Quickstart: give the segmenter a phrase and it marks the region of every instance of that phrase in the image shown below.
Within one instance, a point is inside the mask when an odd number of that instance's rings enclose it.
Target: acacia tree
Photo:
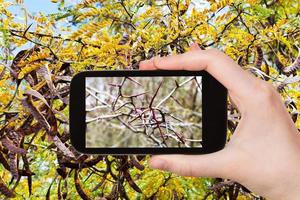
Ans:
[[[196,42],[204,49],[214,47],[222,50],[244,68],[259,77],[274,84],[278,89],[297,127],[300,127],[299,111],[300,107],[299,77],[300,59],[299,55],[300,23],[300,4],[298,0],[285,1],[281,0],[213,0],[200,2],[187,0],[162,0],[158,1],[120,0],[85,0],[73,6],[65,6],[64,1],[52,0],[58,7],[59,12],[47,15],[40,13],[33,15],[27,12],[20,0],[14,2],[0,0],[0,164],[0,188],[1,198],[34,199],[44,198],[49,199],[96,199],[173,199],[261,199],[239,184],[229,180],[180,177],[174,174],[148,169],[147,156],[123,156],[119,157],[81,154],[75,151],[69,142],[68,119],[68,100],[70,80],[74,74],[83,70],[122,69],[136,69],[140,61],[157,55],[161,56],[186,52],[191,42]],[[229,102],[228,140],[232,135],[240,117],[238,112]],[[18,14],[24,16],[23,21],[9,11],[14,4],[20,7]]]

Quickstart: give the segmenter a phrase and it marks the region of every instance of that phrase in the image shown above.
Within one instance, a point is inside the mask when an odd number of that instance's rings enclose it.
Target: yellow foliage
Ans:
[[[212,3],[210,9],[211,12],[215,12],[219,9],[229,5],[234,1],[231,0],[221,0],[215,3]]]
[[[296,16],[299,11],[299,1],[295,0],[287,1],[274,1],[273,10],[267,8],[262,1],[254,0],[239,1],[225,0],[214,0],[201,2],[194,0],[145,1],[137,0],[112,1],[94,0],[84,0],[73,6],[68,7],[58,4],[61,8],[58,13],[47,15],[41,12],[35,15],[28,13],[28,20],[33,23],[29,30],[24,34],[28,26],[18,13],[11,13],[11,6],[15,5],[14,1],[8,1],[0,0],[0,34],[1,40],[0,63],[0,114],[12,111],[18,113],[17,118],[6,127],[17,129],[32,115],[24,107],[20,100],[26,90],[33,89],[42,95],[56,112],[60,112],[67,117],[69,107],[67,105],[69,78],[78,72],[85,70],[120,69],[130,69],[137,68],[137,63],[142,60],[157,55],[167,55],[180,53],[188,50],[191,43],[196,42],[204,48],[216,48],[224,50],[226,54],[236,61],[240,58],[245,66],[252,67],[256,57],[256,47],[261,46],[264,61],[259,70],[271,77],[268,81],[277,86],[289,76],[275,69],[275,54],[284,67],[289,66],[295,58],[296,49],[300,40],[299,32],[300,22]],[[201,199],[208,192],[207,185],[214,184],[211,180],[183,177],[172,175],[156,170],[149,169],[148,162],[149,156],[139,163],[146,167],[143,171],[133,168],[128,169],[133,180],[144,193],[141,194],[132,189],[126,180],[122,183],[130,199],[147,199],[153,195],[158,199],[172,199],[175,191],[179,199]],[[26,133],[24,147],[29,149],[28,157],[30,161],[30,169],[37,173],[33,178],[33,195],[29,198],[34,199],[44,198],[51,180],[56,176],[58,164],[57,148],[48,148],[52,143],[42,138],[46,134],[43,128],[39,130],[35,138],[31,132]],[[86,191],[91,191],[98,183],[107,166],[106,161],[99,161],[94,167],[102,171],[98,173],[94,172],[86,182],[81,181],[91,175],[91,168],[84,169],[80,174],[80,182]],[[285,92],[281,93],[283,100],[290,98],[294,101],[298,111],[300,110],[300,103],[299,82],[285,86]],[[108,173],[107,178],[98,190],[87,193],[92,199],[97,196],[109,196],[116,178]],[[54,94],[46,80],[36,71],[43,66],[48,66],[54,87],[64,98],[65,102]],[[79,198],[74,187],[74,173],[67,167],[68,177],[62,180],[68,183],[68,198],[74,199]],[[41,109],[41,115],[48,117],[49,110],[43,108],[44,103],[37,98],[32,98],[32,106]],[[68,133],[68,124],[64,124],[55,112],[59,134]],[[27,178],[22,178],[15,191],[23,195],[25,188],[27,192]],[[112,162],[111,169],[113,173],[119,175],[118,167],[120,163],[116,158],[109,156],[108,160]],[[10,172],[1,166],[0,175],[7,184],[11,177]],[[51,190],[51,199],[57,198],[57,184],[62,175],[57,175],[57,179]],[[18,82],[18,91],[11,106],[4,108],[12,99]],[[24,56],[17,59],[16,55],[22,49],[29,50]],[[5,125],[5,117],[0,116],[1,128]],[[299,114],[295,125],[300,129],[300,118]],[[247,195],[239,195],[238,200],[248,199]],[[35,119],[27,126],[32,126],[39,122]],[[29,53],[33,45],[39,49]],[[22,165],[22,156],[18,156],[18,161]],[[238,10],[243,10],[242,14],[238,16]],[[48,184],[42,184],[41,180],[46,180]],[[231,139],[229,129],[227,138]],[[55,3],[64,1],[50,0]],[[32,144],[28,145],[32,138]],[[300,75],[299,71],[294,74]],[[210,183],[205,184],[204,180]],[[69,139],[66,144],[70,144]]]
[[[27,74],[38,69],[46,64],[46,62],[34,62],[36,63],[32,63],[26,64],[26,66],[22,68],[19,74],[18,75],[18,79],[21,79]]]

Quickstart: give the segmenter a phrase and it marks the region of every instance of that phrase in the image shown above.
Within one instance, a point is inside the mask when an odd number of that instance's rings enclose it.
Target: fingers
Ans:
[[[155,57],[150,60],[142,61],[140,64],[140,70],[152,70],[156,69],[169,70],[187,70],[196,71],[205,70],[213,76],[220,82],[233,94],[238,96],[242,98],[249,99],[248,96],[255,93],[258,82],[258,79],[249,73],[245,71],[229,57],[220,51],[213,49],[205,50],[201,50],[197,49],[193,45],[191,48],[192,50],[186,53],[182,54],[164,57]]]
[[[158,56],[155,57],[148,60],[142,61],[140,64],[139,69],[144,70],[156,70],[158,69],[154,64],[153,66],[153,61],[154,59],[158,59],[160,57]],[[201,49],[197,43],[192,43],[190,47],[190,51],[194,51],[201,50]]]
[[[223,177],[228,175],[226,171],[226,167],[227,161],[229,157],[226,155],[224,150],[218,152],[210,154],[200,155],[160,155],[152,156],[150,160],[150,167],[157,169],[162,169],[160,170],[168,171],[184,176],[210,177]]]
[[[155,66],[154,67],[153,60],[157,57],[154,57],[148,60],[141,61],[139,64],[139,69],[142,70],[155,70],[159,69]]]

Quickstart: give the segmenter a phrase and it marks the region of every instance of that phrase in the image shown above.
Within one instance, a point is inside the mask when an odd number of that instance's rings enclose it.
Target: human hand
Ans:
[[[289,115],[282,101],[280,96],[272,85],[264,81],[257,78],[243,69],[229,57],[220,51],[213,49],[205,50],[201,50],[198,45],[193,44],[190,51],[183,54],[165,57],[156,57],[150,60],[140,62],[140,70],[153,70],[157,69],[172,70],[205,70],[213,76],[228,89],[229,94],[241,114],[241,119],[232,137],[223,150],[214,153],[202,155],[160,155],[152,156],[150,160],[150,167],[170,171],[185,176],[220,177],[237,181],[256,193],[270,199],[299,199],[300,193],[300,135]]]

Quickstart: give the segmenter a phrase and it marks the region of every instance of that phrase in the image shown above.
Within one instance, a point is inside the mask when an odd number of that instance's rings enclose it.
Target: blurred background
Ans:
[[[201,147],[202,135],[202,102],[201,77],[86,77],[86,122],[87,126],[86,133],[86,147],[188,147]]]

